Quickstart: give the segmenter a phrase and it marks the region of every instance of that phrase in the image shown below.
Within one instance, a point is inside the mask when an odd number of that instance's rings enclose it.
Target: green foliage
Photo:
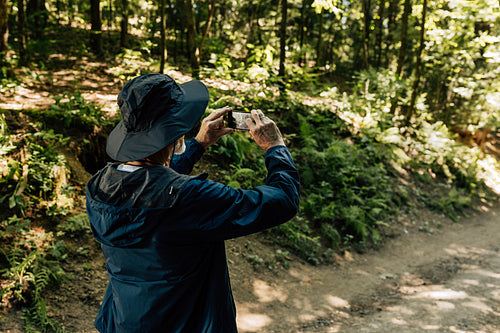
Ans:
[[[51,105],[49,109],[39,112],[35,111],[31,111],[31,114],[35,116],[40,116],[46,123],[50,122],[52,127],[59,126],[66,129],[70,128],[74,129],[83,130],[90,133],[95,127],[104,127],[113,123],[108,119],[106,118],[101,108],[94,103],[87,102],[80,92],[73,93],[71,94],[66,92],[59,96],[54,96],[55,103]]]
[[[320,249],[321,247],[320,236],[313,236],[313,231],[309,226],[307,221],[301,217],[298,216],[288,222],[271,229],[268,234],[276,243],[290,249],[301,257],[314,264],[320,263]]]
[[[83,231],[83,233],[91,233],[90,225],[88,216],[85,212],[84,214],[73,215],[58,225],[64,232],[74,235],[81,235]]]
[[[32,292],[29,298],[33,298],[36,301],[40,299],[42,292],[50,282],[60,283],[65,277],[65,273],[60,267],[58,262],[47,258],[47,253],[51,251],[53,247],[50,242],[53,237],[51,232],[40,231],[30,228],[31,222],[30,220],[19,218],[15,215],[0,223],[0,239],[10,242],[5,244],[0,249],[0,253],[7,262],[8,266],[4,268],[0,269],[0,274],[7,282],[6,287],[2,289],[2,299],[12,297],[18,301],[27,301],[26,293]]]
[[[47,313],[48,309],[44,300],[40,299],[27,311],[23,314],[23,318],[26,324],[25,329],[27,333],[30,332],[36,333],[43,332],[47,332],[62,333],[66,332],[57,321],[49,317]],[[40,330],[37,329],[40,328]]]
[[[340,235],[353,235],[355,241],[363,243],[369,240],[376,242],[380,239],[375,227],[378,221],[383,219],[391,209],[393,196],[398,194],[390,190],[390,185],[388,172],[381,160],[385,152],[384,147],[378,146],[374,143],[364,147],[351,144],[341,140],[331,138],[328,146],[321,150],[317,150],[310,146],[302,148],[298,153],[294,152],[294,157],[301,168],[302,172],[304,200],[301,205],[302,211],[311,220],[317,223],[326,234],[329,239],[337,245],[340,239]],[[330,227],[322,226],[329,223]]]
[[[68,139],[63,139],[61,135],[54,134],[53,131],[41,131],[36,133],[26,133],[21,141],[15,146],[9,146],[11,153],[19,154],[22,159],[17,159],[7,156],[0,156],[2,176],[0,183],[4,185],[0,191],[0,205],[7,205],[9,209],[17,208],[22,214],[27,209],[40,204],[55,214],[63,214],[72,204],[72,199],[74,192],[68,182],[69,172],[64,155],[60,154],[57,150],[57,146],[65,143]]]
[[[68,277],[60,266],[60,262],[68,257],[68,250],[63,241],[56,241],[52,232],[44,229],[41,222],[34,223],[32,219],[23,216],[26,212],[38,218],[65,213],[73,207],[72,197],[75,193],[67,181],[69,174],[64,156],[57,149],[68,141],[52,131],[42,131],[37,128],[37,124],[32,124],[33,133],[25,133],[14,136],[9,133],[4,114],[0,114],[0,122],[2,153],[0,157],[0,182],[2,186],[0,192],[0,278],[2,286],[0,293],[1,304],[20,303],[30,308],[24,315],[26,331],[37,332],[46,332],[50,331],[63,332],[57,322],[47,316],[47,310],[42,294],[49,286],[60,283]],[[15,213],[21,213],[21,217]]]

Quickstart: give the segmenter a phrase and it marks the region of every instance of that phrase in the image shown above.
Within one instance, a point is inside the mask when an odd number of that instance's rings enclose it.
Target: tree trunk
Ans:
[[[197,40],[195,25],[195,18],[194,13],[193,0],[185,0],[186,19],[187,35],[188,49],[190,61],[191,68],[193,72],[193,77],[198,78],[199,76],[199,51],[197,47],[196,38]]]
[[[322,46],[323,32],[324,12],[324,8],[321,9],[319,24],[318,39],[316,50],[317,52],[316,66],[318,67],[322,65]]]
[[[128,47],[128,18],[129,4],[128,0],[121,0],[121,20],[120,47],[123,49]]]
[[[112,1],[109,1],[108,4],[108,30],[107,28],[108,36],[112,28],[113,22],[113,10]]]
[[[48,13],[45,4],[45,0],[28,0],[26,8],[26,14],[28,26],[28,30],[31,32],[32,38],[37,40],[41,38],[44,30],[47,25]]]
[[[303,50],[303,46],[304,42],[305,32],[307,16],[308,9],[307,9],[310,3],[310,0],[303,0],[302,5],[300,12],[299,29],[299,49],[300,51],[299,66],[302,66],[305,61],[305,53]]]
[[[366,70],[369,66],[369,45],[370,35],[371,13],[371,0],[363,0],[363,4],[362,2],[363,8],[364,21],[363,38],[363,61],[364,67]]]
[[[93,51],[95,55],[99,56],[103,56],[102,33],[101,13],[100,8],[100,0],[91,0],[91,46]]]
[[[404,63],[406,54],[407,36],[408,22],[408,18],[411,12],[411,0],[405,0],[404,6],[404,10],[401,25],[401,35],[400,40],[401,44],[400,46],[397,66],[396,75],[401,76],[402,70]]]
[[[413,115],[415,106],[418,88],[421,76],[421,60],[423,51],[425,47],[425,26],[427,10],[427,0],[423,0],[422,19],[420,35],[420,43],[416,58],[415,71],[413,84],[412,89],[412,93],[410,101],[410,106],[406,115],[406,123],[409,124]]]
[[[166,34],[165,29],[166,31],[165,12],[165,0],[160,0],[160,9],[159,11],[161,24],[160,27],[160,65],[159,73],[164,73],[165,63],[167,57],[166,38]]]
[[[215,10],[215,8],[216,0],[212,0],[208,19],[206,25],[204,33],[202,39],[200,43],[199,50],[199,58],[201,59],[202,54],[203,52],[203,48],[204,42],[210,30],[211,22],[212,22]]]
[[[404,10],[402,18],[401,27],[401,31],[400,44],[401,42],[399,53],[396,74],[395,72],[396,77],[400,77],[402,72],[402,68],[404,64],[406,49],[407,40],[407,36],[408,18],[411,11],[411,0],[405,0],[404,6]],[[390,113],[394,114],[397,107],[398,101],[398,92],[396,92],[396,95],[391,105]]]
[[[19,61],[19,65],[24,65],[27,63],[26,44],[25,28],[26,24],[24,0],[17,0],[18,12],[18,43]]]
[[[394,38],[394,34],[396,26],[395,22],[399,6],[399,1],[401,0],[389,0],[389,6],[387,15],[388,19],[388,31],[386,44],[385,51],[385,67],[389,66],[390,59],[389,50],[392,45]]]
[[[8,26],[8,1],[6,0],[0,0],[0,53],[7,51],[8,47],[8,31],[9,33]]]
[[[376,32],[376,53],[377,51],[376,60],[376,66],[379,67],[381,66],[382,52],[382,48],[383,26],[384,17],[385,5],[385,0],[380,0],[379,3],[377,23]]]
[[[280,30],[280,50],[279,67],[279,71],[278,75],[284,80],[285,74],[285,70],[286,48],[286,44],[287,36],[286,32],[287,22],[287,0],[281,0],[282,8],[281,7],[282,13],[281,23]],[[284,83],[282,89],[284,91]]]

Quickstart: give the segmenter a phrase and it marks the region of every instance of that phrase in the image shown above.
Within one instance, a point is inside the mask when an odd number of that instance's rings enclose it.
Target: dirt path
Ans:
[[[381,249],[362,254],[347,253],[337,259],[338,264],[329,266],[312,266],[290,257],[290,268],[286,269],[278,264],[272,269],[265,267],[256,268],[249,259],[250,254],[264,258],[278,249],[257,235],[228,241],[227,248],[232,284],[238,312],[239,332],[286,333],[311,332],[450,332],[454,333],[467,332],[487,333],[500,332],[500,204],[493,208],[483,207],[485,211],[454,223],[441,216],[421,211],[418,220],[401,219],[397,236],[387,241]],[[75,245],[90,249],[88,256],[73,260],[63,268],[75,277],[47,295],[48,304],[51,309],[50,315],[60,321],[68,332],[97,332],[92,325],[107,283],[104,260],[96,243],[89,236]],[[12,311],[6,321],[0,321],[0,332],[12,333],[23,332],[20,312]],[[427,227],[430,220],[436,230]]]
[[[258,274],[241,282],[237,273],[233,278],[238,310],[238,323],[241,332],[500,332],[500,206],[463,220],[458,223],[444,222],[441,229],[432,233],[421,231],[422,227],[403,227],[404,234],[389,242],[380,250],[361,255],[346,255],[338,267],[327,266],[315,267],[294,263],[287,273],[260,279]],[[251,289],[254,297],[249,300],[246,289]]]

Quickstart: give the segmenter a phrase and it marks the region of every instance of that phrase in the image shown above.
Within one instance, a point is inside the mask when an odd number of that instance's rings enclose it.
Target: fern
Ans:
[[[63,333],[67,332],[62,328],[60,326],[59,322],[47,316],[47,307],[45,302],[43,299],[39,299],[34,305],[31,309],[23,314],[23,318],[25,321],[25,328],[26,332],[46,332]],[[40,331],[37,330],[36,327],[40,327]]]

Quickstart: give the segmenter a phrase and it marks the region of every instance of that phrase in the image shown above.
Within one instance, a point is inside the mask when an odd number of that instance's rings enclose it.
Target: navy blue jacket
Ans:
[[[206,179],[206,173],[195,177],[186,176],[205,150],[194,140],[189,140],[185,154],[173,158],[171,168],[159,166],[139,168],[122,172],[117,164],[109,164],[92,177],[87,186],[87,210],[94,235],[101,245],[107,264],[109,284],[95,323],[96,328],[101,332],[236,332],[236,313],[230,285],[225,252],[224,240],[257,232],[285,222],[296,214],[299,202],[299,176],[287,147],[279,146],[268,149],[265,159],[268,174],[265,185],[249,190],[236,189]]]

